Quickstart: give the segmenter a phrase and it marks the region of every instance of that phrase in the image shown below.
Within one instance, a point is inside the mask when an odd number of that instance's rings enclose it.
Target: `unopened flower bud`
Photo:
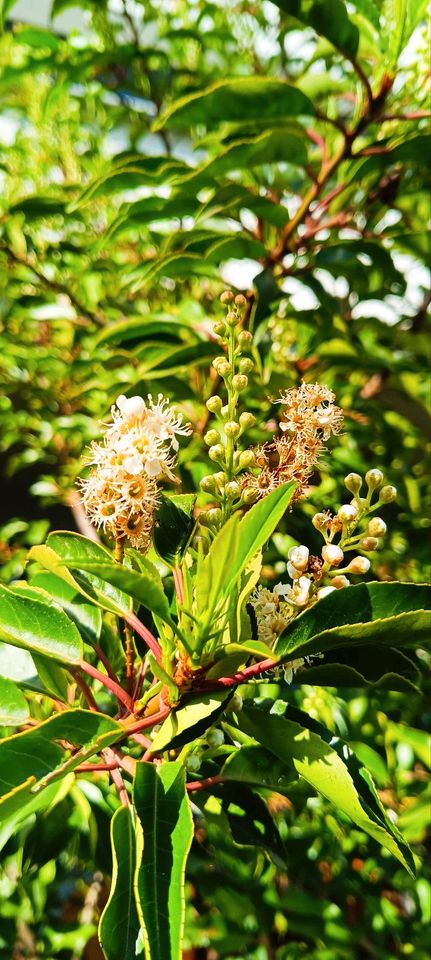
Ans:
[[[242,431],[249,429],[255,425],[256,421],[256,417],[250,412],[246,411],[240,414],[239,423]]]
[[[222,511],[218,508],[212,508],[206,512],[206,516],[211,525],[219,525],[222,520]]]
[[[230,375],[232,368],[230,363],[226,360],[224,360],[224,362],[219,364],[217,368],[217,371],[220,376],[224,378],[228,377]]]
[[[198,772],[201,766],[201,759],[196,755],[191,755],[186,758],[185,764],[186,768],[190,773],[194,773]]]
[[[359,474],[351,472],[347,475],[344,480],[345,485],[350,492],[355,494],[358,493],[361,488],[362,484],[362,478]]]
[[[222,304],[227,304],[232,303],[234,299],[234,295],[232,291],[226,290],[220,295],[220,300]]]
[[[240,712],[243,706],[243,699],[241,695],[237,691],[231,698],[225,708],[225,712]]]
[[[221,407],[220,412],[221,417],[225,420],[230,416],[230,410],[229,405],[225,405]]]
[[[220,487],[224,485],[227,479],[226,474],[224,471],[219,471],[215,473],[214,473],[213,477],[218,487]]]
[[[235,304],[238,306],[244,306],[247,302],[246,298],[243,294],[239,294],[235,296]]]
[[[249,358],[245,357],[239,361],[239,369],[242,374],[248,374],[253,369],[254,365],[253,361]]]
[[[238,314],[235,310],[231,310],[227,313],[226,318],[226,323],[228,326],[233,327],[239,322],[239,318]]]
[[[365,478],[367,484],[370,489],[374,489],[379,486],[383,483],[384,477],[383,473],[378,469],[371,469],[366,473]]]
[[[232,379],[232,385],[235,390],[240,392],[246,388],[248,384],[248,377],[243,374],[235,374]]]
[[[211,396],[206,402],[206,406],[209,411],[213,413],[217,413],[221,410],[222,404],[222,399],[218,396]]]
[[[220,441],[220,435],[218,431],[214,429],[210,429],[204,436],[204,440],[207,445],[212,446]]]
[[[213,461],[220,461],[224,459],[224,455],[225,453],[223,445],[219,443],[215,445],[210,447],[208,454],[210,459]]]
[[[344,523],[351,523],[357,519],[358,515],[358,509],[355,503],[351,504],[343,504],[338,511],[338,516],[340,520]]]
[[[247,505],[253,504],[256,500],[258,496],[257,492],[250,487],[246,487],[242,493],[242,501]]]
[[[241,431],[239,423],[235,421],[228,421],[225,425],[225,430],[226,436],[231,437],[229,438],[234,438],[238,437]]]
[[[350,583],[347,577],[341,574],[337,574],[336,576],[331,579],[331,584],[334,588],[338,590],[346,587],[350,585]]]
[[[213,331],[215,335],[219,336],[223,336],[226,332],[226,327],[224,323],[220,321],[217,321],[213,326]]]
[[[238,343],[241,348],[245,348],[251,344],[253,338],[251,333],[246,330],[242,330],[238,335]]]
[[[241,492],[241,488],[238,482],[233,480],[226,484],[225,489],[225,494],[227,498],[233,500],[240,496]]]
[[[132,418],[141,416],[146,411],[146,405],[144,400],[139,396],[135,396],[128,398],[121,394],[117,399],[116,404],[125,418]]]
[[[299,570],[303,571],[307,568],[309,559],[309,549],[304,544],[299,546],[293,547],[289,550],[288,554],[288,558],[291,563]]]
[[[331,593],[335,591],[336,588],[332,586],[324,586],[326,587],[322,587],[318,590],[316,595],[318,600],[322,599]]]
[[[392,502],[396,499],[397,495],[397,487],[390,485],[384,485],[380,491],[379,496],[380,501],[384,503],[388,503]]]
[[[238,464],[240,469],[244,469],[252,467],[255,463],[255,459],[256,459],[254,451],[250,450],[245,450],[240,453],[239,458]]]
[[[316,513],[312,519],[312,523],[315,528],[321,531],[327,528],[328,524],[328,516],[323,513]]]
[[[366,552],[370,552],[375,550],[379,544],[379,540],[375,537],[365,537],[360,540],[358,545],[360,549]]]
[[[370,561],[367,557],[357,556],[351,560],[349,564],[346,568],[346,571],[351,573],[360,575],[368,572],[370,568]]]
[[[213,359],[212,364],[212,365],[217,372],[219,371],[219,366],[222,364],[226,362],[226,357],[223,353],[222,355],[219,355]]]
[[[343,552],[340,547],[334,544],[327,544],[322,549],[322,556],[324,560],[332,566],[339,566],[344,556]]]
[[[376,516],[369,521],[368,528],[368,534],[372,537],[380,537],[385,535],[387,531],[387,526],[383,519]]]
[[[215,491],[216,485],[215,480],[213,475],[206,475],[201,479],[200,484],[201,489],[205,492],[211,493]]]
[[[289,576],[290,576],[292,580],[296,580],[300,578],[302,573],[302,571],[295,566],[291,561],[287,561],[287,572]]]
[[[207,742],[210,747],[215,748],[221,746],[224,742],[224,734],[222,730],[216,729],[212,729],[207,732],[206,737]]]

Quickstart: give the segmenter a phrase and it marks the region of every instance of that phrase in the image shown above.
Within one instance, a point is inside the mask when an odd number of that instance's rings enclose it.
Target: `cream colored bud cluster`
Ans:
[[[301,497],[324,448],[324,443],[330,435],[340,433],[343,421],[342,409],[334,405],[335,395],[329,388],[317,383],[312,384],[302,383],[301,387],[288,390],[282,394],[277,402],[282,404],[284,408],[280,422],[281,438],[274,438],[273,442],[265,445],[258,451],[257,464],[260,468],[259,474],[250,474],[246,479],[246,488],[249,492],[250,499],[257,499],[263,497],[278,486],[292,480],[296,483],[294,499]]]
[[[200,514],[200,521],[203,526],[218,527],[229,514],[244,498],[240,474],[254,464],[255,456],[252,450],[239,450],[236,445],[245,432],[255,425],[256,419],[250,411],[238,412],[238,403],[240,396],[248,387],[248,375],[253,370],[254,364],[251,358],[243,355],[251,347],[252,335],[241,327],[243,309],[247,302],[243,294],[234,295],[231,291],[225,291],[221,296],[221,302],[228,308],[225,320],[214,324],[214,333],[226,351],[214,359],[213,366],[219,376],[223,380],[226,393],[226,404],[219,395],[212,396],[205,405],[216,419],[216,424],[205,433],[204,440],[209,448],[208,453],[209,459],[220,467],[217,472],[204,476],[200,483],[201,489],[214,497],[218,506]]]
[[[348,565],[340,569],[345,553],[359,550],[363,553],[372,552],[379,548],[382,539],[387,532],[387,525],[380,516],[369,517],[370,513],[395,500],[397,493],[396,487],[384,483],[384,475],[379,469],[371,469],[365,476],[367,491],[366,496],[362,497],[363,478],[359,474],[351,473],[347,475],[344,482],[348,491],[354,495],[350,503],[342,505],[334,516],[327,512],[317,513],[312,520],[313,524],[321,533],[325,540],[325,545],[322,550],[324,565],[321,575],[328,574],[331,578],[331,587],[323,587],[327,590],[347,586],[349,582],[345,574],[362,575],[370,570],[370,559],[360,555],[353,558]],[[339,535],[338,544],[333,543],[333,537]],[[361,532],[356,532],[359,527],[363,527]],[[373,500],[376,493],[377,499]]]
[[[107,428],[102,442],[91,444],[89,462],[94,466],[88,477],[79,481],[83,505],[91,521],[97,528],[101,528],[117,540],[127,538],[133,546],[145,550],[149,547],[153,527],[154,515],[158,502],[158,481],[168,479],[175,482],[176,478],[172,472],[178,448],[177,436],[190,434],[190,426],[183,424],[182,417],[176,415],[168,400],[160,394],[155,402],[150,394],[146,400],[139,396],[127,397],[120,395],[111,410],[112,421]]]

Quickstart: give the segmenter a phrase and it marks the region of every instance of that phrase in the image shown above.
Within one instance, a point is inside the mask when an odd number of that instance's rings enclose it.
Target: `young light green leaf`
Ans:
[[[136,947],[140,926],[135,900],[133,883],[136,869],[136,839],[133,815],[129,807],[121,806],[115,813],[111,821],[111,843],[113,867],[111,889],[108,901],[101,916],[99,926],[99,938],[106,960],[133,960],[143,954]]]
[[[172,105],[154,124],[154,129],[160,129],[168,123],[170,127],[189,127],[203,122],[208,128],[225,122],[242,124],[246,121],[260,123],[283,122],[286,118],[302,114],[310,116],[314,114],[314,109],[310,100],[296,88],[281,80],[255,76],[220,81],[203,91],[186,96],[176,101]]]
[[[0,726],[18,726],[25,722],[29,714],[27,702],[23,694],[13,680],[0,677]]]
[[[186,793],[184,768],[180,762],[165,763],[158,767],[151,763],[142,762],[137,765],[134,786],[134,806],[139,823],[138,836],[137,867],[135,877],[135,892],[138,915],[144,930],[146,960],[181,960],[185,906],[184,891],[185,866],[193,835],[193,822],[188,798]]]
[[[239,576],[258,551],[262,548],[274,531],[287,509],[295,489],[295,482],[290,482],[277,488],[253,506],[241,521],[238,528],[238,548],[226,569],[223,581],[223,593],[226,597]]]
[[[151,749],[152,753],[162,752],[169,748],[176,748],[202,735],[208,727],[212,725],[224,709],[233,693],[224,690],[220,692],[205,692],[195,695],[185,695],[177,709],[171,711],[152,743]]]
[[[83,643],[77,628],[60,608],[25,596],[21,596],[4,586],[0,586],[0,638],[15,646],[21,647],[31,652],[38,653],[65,664],[77,664],[83,655]]]

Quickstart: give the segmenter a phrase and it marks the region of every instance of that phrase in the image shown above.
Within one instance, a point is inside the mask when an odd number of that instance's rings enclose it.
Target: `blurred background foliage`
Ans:
[[[315,511],[340,503],[344,473],[380,467],[399,491],[398,502],[386,510],[391,533],[373,560],[374,577],[425,580],[430,517],[426,474],[430,419],[426,358],[429,347],[429,276],[427,270],[429,202],[429,112],[426,4],[420,0],[262,0],[256,3],[227,0],[88,0],[80,3],[54,0],[46,25],[34,25],[30,3],[25,23],[14,19],[14,2],[3,0],[0,46],[0,332],[1,577],[7,581],[21,576],[27,548],[43,540],[49,527],[79,528],[83,518],[73,490],[84,450],[118,393],[164,393],[180,404],[195,433],[180,463],[183,491],[193,490],[208,467],[202,437],[207,423],[206,398],[218,388],[209,364],[219,349],[211,337],[211,320],[220,315],[219,294],[227,285],[246,293],[257,364],[245,405],[257,415],[256,442],[273,433],[272,396],[305,378],[329,384],[346,413],[346,429],[316,477],[308,498],[296,506],[268,554],[268,576],[278,575],[293,541],[313,543],[309,519]],[[429,806],[429,711],[419,693],[343,691],[343,698],[323,688],[301,687],[293,692],[299,706],[361,749],[386,804],[418,855],[418,881],[413,881],[358,831],[337,818],[302,785],[266,798],[271,828],[261,811],[221,804],[196,810],[196,837],[189,867],[188,960],[270,960],[427,957],[427,929],[430,919],[430,881],[423,864]],[[0,880],[0,957],[100,958],[94,929],[107,892],[110,791],[102,775],[92,785],[85,777],[57,796],[48,818],[31,819],[16,837],[5,838]],[[77,12],[77,28],[65,35],[58,26],[69,7]],[[262,853],[246,846],[262,836]]]

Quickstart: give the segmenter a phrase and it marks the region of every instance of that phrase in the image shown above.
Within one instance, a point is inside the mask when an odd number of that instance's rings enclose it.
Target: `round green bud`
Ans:
[[[243,706],[243,699],[241,695],[237,691],[231,698],[225,707],[225,713],[234,712],[240,712]]]
[[[201,479],[200,484],[201,489],[205,492],[212,493],[216,490],[216,482],[213,475],[206,475]]]
[[[257,491],[249,487],[244,489],[242,493],[242,501],[247,505],[253,504],[257,499],[258,496]]]
[[[362,478],[359,474],[353,473],[349,473],[344,480],[345,485],[351,493],[358,493],[361,488],[362,484]]]
[[[214,429],[210,429],[204,436],[204,440],[207,445],[212,446],[215,444],[219,443],[220,439],[220,435],[218,431]]]
[[[378,539],[375,537],[365,537],[359,541],[359,549],[367,552],[374,551],[377,547],[379,543]]]
[[[246,469],[254,466],[256,458],[253,450],[245,450],[240,453],[239,460],[239,465],[240,469]]]
[[[241,330],[238,335],[238,344],[242,347],[240,348],[245,348],[249,346],[252,342],[253,338],[251,332],[246,330]]]
[[[212,508],[207,511],[206,515],[211,525],[219,525],[222,520],[222,511],[218,508]]]
[[[213,446],[211,446],[208,453],[209,457],[212,461],[220,461],[224,459],[225,450],[221,443],[218,443]]]
[[[223,354],[214,358],[213,362],[212,360],[212,365],[217,372],[219,372],[219,366],[224,363],[226,362],[226,356]]]
[[[239,362],[239,369],[242,374],[247,374],[252,371],[254,365],[253,361],[249,358],[242,358]]]
[[[191,755],[186,758],[185,765],[187,769],[190,773],[194,773],[198,772],[201,766],[201,759],[196,755]]]
[[[384,476],[382,472],[378,469],[371,469],[366,473],[365,478],[367,484],[370,489],[374,489],[382,484],[384,480]]]
[[[225,420],[229,417],[230,413],[230,409],[228,405],[225,405],[221,407],[220,412],[221,417]]]
[[[218,336],[223,336],[226,332],[226,327],[224,323],[220,321],[217,321],[213,326],[213,332]]]
[[[222,730],[216,729],[210,729],[206,735],[206,740],[209,746],[213,748],[216,748],[220,746],[224,743],[224,734]]]
[[[223,471],[219,471],[215,473],[214,472],[213,476],[216,483],[219,488],[223,486],[224,486],[225,483],[227,478],[226,475],[227,474]]]
[[[390,485],[384,485],[380,491],[379,496],[379,500],[383,503],[388,503],[392,502],[396,499],[397,495],[397,487]]]
[[[226,484],[225,490],[225,494],[227,498],[233,500],[240,496],[241,492],[241,488],[238,482],[233,480]]]
[[[328,524],[328,518],[326,514],[322,513],[316,513],[312,518],[312,524],[317,530],[321,531],[327,528]]]
[[[250,412],[246,411],[240,414],[239,423],[242,431],[249,429],[254,426],[256,422],[256,417]]]
[[[387,526],[385,522],[382,518],[376,516],[369,521],[368,528],[368,534],[372,537],[381,537],[385,535],[387,531]]]
[[[238,306],[244,306],[247,302],[246,298],[243,294],[239,294],[235,296],[235,304]]]
[[[235,310],[231,310],[227,313],[226,318],[226,324],[231,327],[233,327],[237,325],[239,321],[239,317],[237,312]]]
[[[220,295],[220,300],[222,304],[227,304],[232,303],[234,299],[234,295],[232,291],[226,290]]]
[[[235,421],[228,421],[225,425],[225,432],[227,437],[234,438],[238,437],[240,433],[240,424]]]
[[[222,406],[222,399],[218,396],[211,396],[206,402],[206,406],[209,411],[213,413],[218,413]]]
[[[247,388],[248,382],[248,377],[242,374],[235,374],[232,379],[232,385],[236,391],[241,391]]]
[[[231,369],[231,365],[226,359],[224,362],[219,364],[217,370],[218,374],[222,377],[224,378],[228,377],[231,373],[232,367]]]

